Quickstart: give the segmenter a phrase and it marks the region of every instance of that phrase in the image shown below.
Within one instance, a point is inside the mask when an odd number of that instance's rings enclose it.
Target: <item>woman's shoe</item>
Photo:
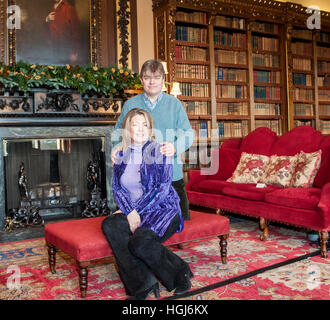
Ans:
[[[179,279],[178,277],[176,289],[173,295],[181,295],[185,293],[190,290],[191,286],[191,283],[190,278],[194,276],[193,275],[191,271],[188,272],[180,274]]]
[[[148,289],[142,292],[135,295],[136,296],[131,296],[126,299],[127,300],[145,300],[151,292],[153,292],[156,298],[160,298],[160,295],[159,284],[157,283]]]

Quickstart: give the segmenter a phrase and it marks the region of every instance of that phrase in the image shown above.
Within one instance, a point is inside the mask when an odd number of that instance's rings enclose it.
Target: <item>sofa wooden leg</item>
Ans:
[[[55,268],[56,266],[56,247],[49,243],[47,243],[48,249],[48,254],[49,266],[52,273],[55,274],[56,272]]]
[[[321,251],[321,255],[323,258],[327,258],[328,257],[327,250],[328,233],[327,231],[325,232],[319,232],[320,243]]]
[[[86,265],[77,261],[79,277],[80,290],[81,294],[81,298],[85,298],[87,293],[88,279],[88,265]]]
[[[263,230],[263,234],[260,235],[260,240],[262,241],[266,241],[268,238],[268,231],[269,233],[268,227],[269,223],[268,222],[265,218],[261,217],[260,220],[260,228],[262,232]]]
[[[225,234],[220,236],[219,235],[220,243],[220,253],[223,265],[227,263],[227,240],[229,236],[229,234]]]

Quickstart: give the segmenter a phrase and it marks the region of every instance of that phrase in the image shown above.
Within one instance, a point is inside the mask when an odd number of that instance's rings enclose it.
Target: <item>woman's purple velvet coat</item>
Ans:
[[[181,219],[180,227],[177,232],[182,231],[184,223],[179,204],[180,200],[172,185],[172,177],[173,171],[172,158],[167,157],[160,152],[160,144],[153,142],[147,141],[143,147],[142,152],[142,162],[140,168],[141,182],[144,195],[135,202],[131,200],[128,190],[120,184],[120,179],[125,170],[129,159],[131,150],[130,148],[124,151],[120,151],[117,156],[113,169],[113,192],[114,198],[119,208],[126,216],[135,209],[139,214],[141,218],[141,222],[140,227],[144,227],[153,230],[160,238],[164,234],[175,215],[179,214]]]

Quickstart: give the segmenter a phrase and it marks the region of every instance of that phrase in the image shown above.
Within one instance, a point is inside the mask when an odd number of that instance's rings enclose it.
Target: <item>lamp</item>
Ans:
[[[162,64],[164,69],[165,75],[165,79],[166,81],[166,76],[168,73],[167,66],[167,62],[163,61],[161,62]],[[167,84],[165,80],[163,83],[162,91],[164,92],[167,92]]]
[[[179,82],[173,82],[172,87],[170,94],[176,97],[179,95],[183,94],[182,93],[180,89],[180,85]]]
[[[167,66],[167,62],[163,61],[161,62],[162,64],[164,69],[165,75],[168,74]]]

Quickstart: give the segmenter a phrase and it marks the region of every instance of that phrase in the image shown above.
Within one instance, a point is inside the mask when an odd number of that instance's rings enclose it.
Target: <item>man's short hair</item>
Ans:
[[[141,79],[146,71],[151,71],[149,72],[154,73],[158,71],[164,78],[165,74],[165,71],[163,65],[160,61],[152,59],[150,59],[143,63],[140,74]]]

